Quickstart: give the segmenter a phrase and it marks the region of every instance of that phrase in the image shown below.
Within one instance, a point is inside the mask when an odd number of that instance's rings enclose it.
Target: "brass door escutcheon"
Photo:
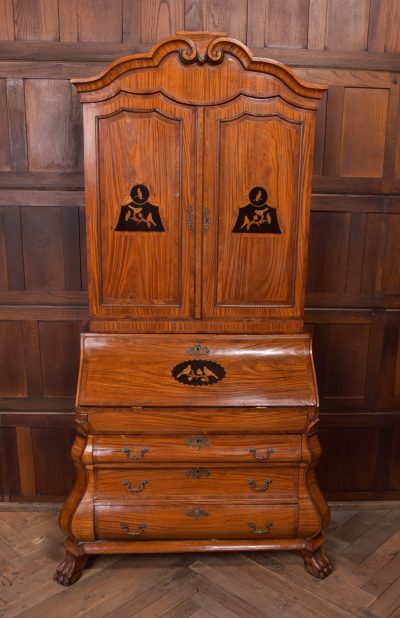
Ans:
[[[248,451],[253,457],[254,459],[259,460],[265,460],[269,458],[270,456],[274,451],[272,448],[269,448],[265,449],[265,453],[266,454],[257,456],[257,450],[261,450],[259,449],[253,448],[249,448]]]
[[[249,521],[248,526],[253,533],[260,534],[264,534],[269,533],[273,525],[273,521],[267,521],[265,524],[265,528],[263,529],[258,529],[256,528],[256,524],[254,522],[250,522]]]
[[[149,448],[145,447],[144,447],[139,450],[139,455],[131,455],[131,450],[128,448],[123,448],[122,451],[127,457],[128,459],[133,460],[139,460],[143,458],[145,454],[149,452],[150,450]]]
[[[263,485],[259,486],[258,487],[255,480],[247,480],[248,484],[254,491],[263,492],[267,490],[271,484],[272,483],[272,479],[265,479]]]
[[[148,482],[147,480],[143,480],[139,481],[139,487],[132,487],[130,481],[128,480],[123,480],[122,483],[126,487],[128,492],[137,493],[143,491]]]

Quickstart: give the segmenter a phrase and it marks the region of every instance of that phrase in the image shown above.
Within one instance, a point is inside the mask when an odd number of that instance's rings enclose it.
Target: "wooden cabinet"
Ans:
[[[82,336],[80,374],[77,395],[77,435],[72,454],[77,470],[77,482],[61,513],[60,522],[68,537],[66,559],[57,570],[56,579],[67,586],[79,578],[89,553],[257,549],[291,549],[301,551],[308,571],[321,579],[331,571],[319,548],[325,540],[320,531],[330,516],[313,474],[320,452],[317,434],[318,400],[309,334],[303,333],[303,307],[315,114],[324,87],[302,83],[289,69],[273,61],[254,59],[243,44],[217,33],[181,33],[157,45],[150,54],[121,58],[92,80],[74,80],[84,106],[86,203],[90,315],[90,331]]]

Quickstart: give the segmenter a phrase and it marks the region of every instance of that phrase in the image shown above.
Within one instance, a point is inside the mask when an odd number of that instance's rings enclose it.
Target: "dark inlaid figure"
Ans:
[[[275,234],[280,234],[281,230],[279,226],[276,209],[267,204],[268,195],[267,191],[262,187],[253,187],[249,194],[250,203],[244,206],[240,207],[236,223],[232,231],[234,233]]]
[[[128,204],[121,206],[121,210],[118,222],[114,231],[154,232],[164,232],[165,230],[161,220],[158,207],[147,201],[149,196],[149,189],[144,185],[138,184],[132,187],[130,194],[131,200]]]

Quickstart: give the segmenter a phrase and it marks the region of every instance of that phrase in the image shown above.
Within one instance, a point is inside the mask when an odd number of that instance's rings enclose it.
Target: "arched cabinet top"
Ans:
[[[256,82],[262,80],[258,87],[260,97],[282,96],[297,106],[312,109],[318,108],[318,100],[313,103],[313,99],[320,99],[327,86],[308,83],[302,80],[286,66],[275,60],[254,57],[248,47],[223,33],[197,32],[180,32],[158,44],[147,54],[128,55],[112,63],[98,75],[89,79],[75,79],[71,81],[80,93],[82,102],[99,101],[110,98],[122,91],[141,93],[154,91],[156,87],[177,100],[181,98],[179,91],[182,88],[182,99],[190,99],[190,85],[181,83],[179,73],[186,65],[193,65],[195,74],[193,81],[204,80],[205,94],[199,97],[195,95],[190,102],[194,104],[207,104],[220,103],[238,94],[254,90]],[[216,65],[221,67],[227,81],[232,77],[232,84],[216,93],[210,84],[214,77]],[[135,73],[153,73],[159,69],[159,75],[147,79],[142,77],[141,81],[135,81]],[[274,82],[275,88],[267,88],[268,82]],[[206,86],[211,88],[208,96]],[[203,90],[198,87],[197,92]]]

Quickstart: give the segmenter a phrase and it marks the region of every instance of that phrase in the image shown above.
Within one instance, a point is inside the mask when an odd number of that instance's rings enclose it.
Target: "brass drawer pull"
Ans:
[[[129,491],[133,493],[137,493],[143,491],[148,482],[147,480],[141,480],[139,483],[139,487],[132,487],[130,481],[128,480],[123,480],[122,483],[127,489],[127,491]]]
[[[122,451],[127,457],[128,459],[133,460],[139,460],[143,458],[145,454],[149,452],[150,450],[150,449],[145,447],[139,450],[140,455],[131,455],[131,450],[128,448],[123,448]]]
[[[185,445],[194,447],[198,450],[201,448],[210,446],[207,436],[196,435],[196,436],[189,438],[185,440]]]
[[[253,448],[249,448],[248,451],[253,457],[254,459],[259,460],[265,460],[269,458],[270,456],[274,451],[272,448],[269,448],[265,449],[265,455],[262,455],[258,456],[256,451],[260,449]]]
[[[185,472],[185,476],[189,478],[196,478],[196,479],[210,476],[210,473],[208,469],[204,468],[193,468],[191,469],[190,469]]]
[[[273,525],[273,521],[267,521],[265,524],[265,528],[263,529],[256,529],[256,526],[254,522],[250,522],[249,521],[248,526],[253,533],[260,534],[264,534],[269,533]]]
[[[121,530],[122,530],[127,534],[133,536],[139,535],[143,534],[145,527],[146,529],[146,524],[141,523],[137,525],[138,530],[136,531],[129,531],[129,527],[127,523],[121,521],[120,526]]]
[[[199,518],[208,516],[209,514],[206,510],[199,508],[194,508],[185,513],[187,516],[198,519]]]
[[[247,481],[249,486],[255,491],[259,492],[263,492],[267,490],[270,486],[272,482],[272,479],[265,479],[264,481],[264,485],[258,487],[255,480],[249,480]]]

